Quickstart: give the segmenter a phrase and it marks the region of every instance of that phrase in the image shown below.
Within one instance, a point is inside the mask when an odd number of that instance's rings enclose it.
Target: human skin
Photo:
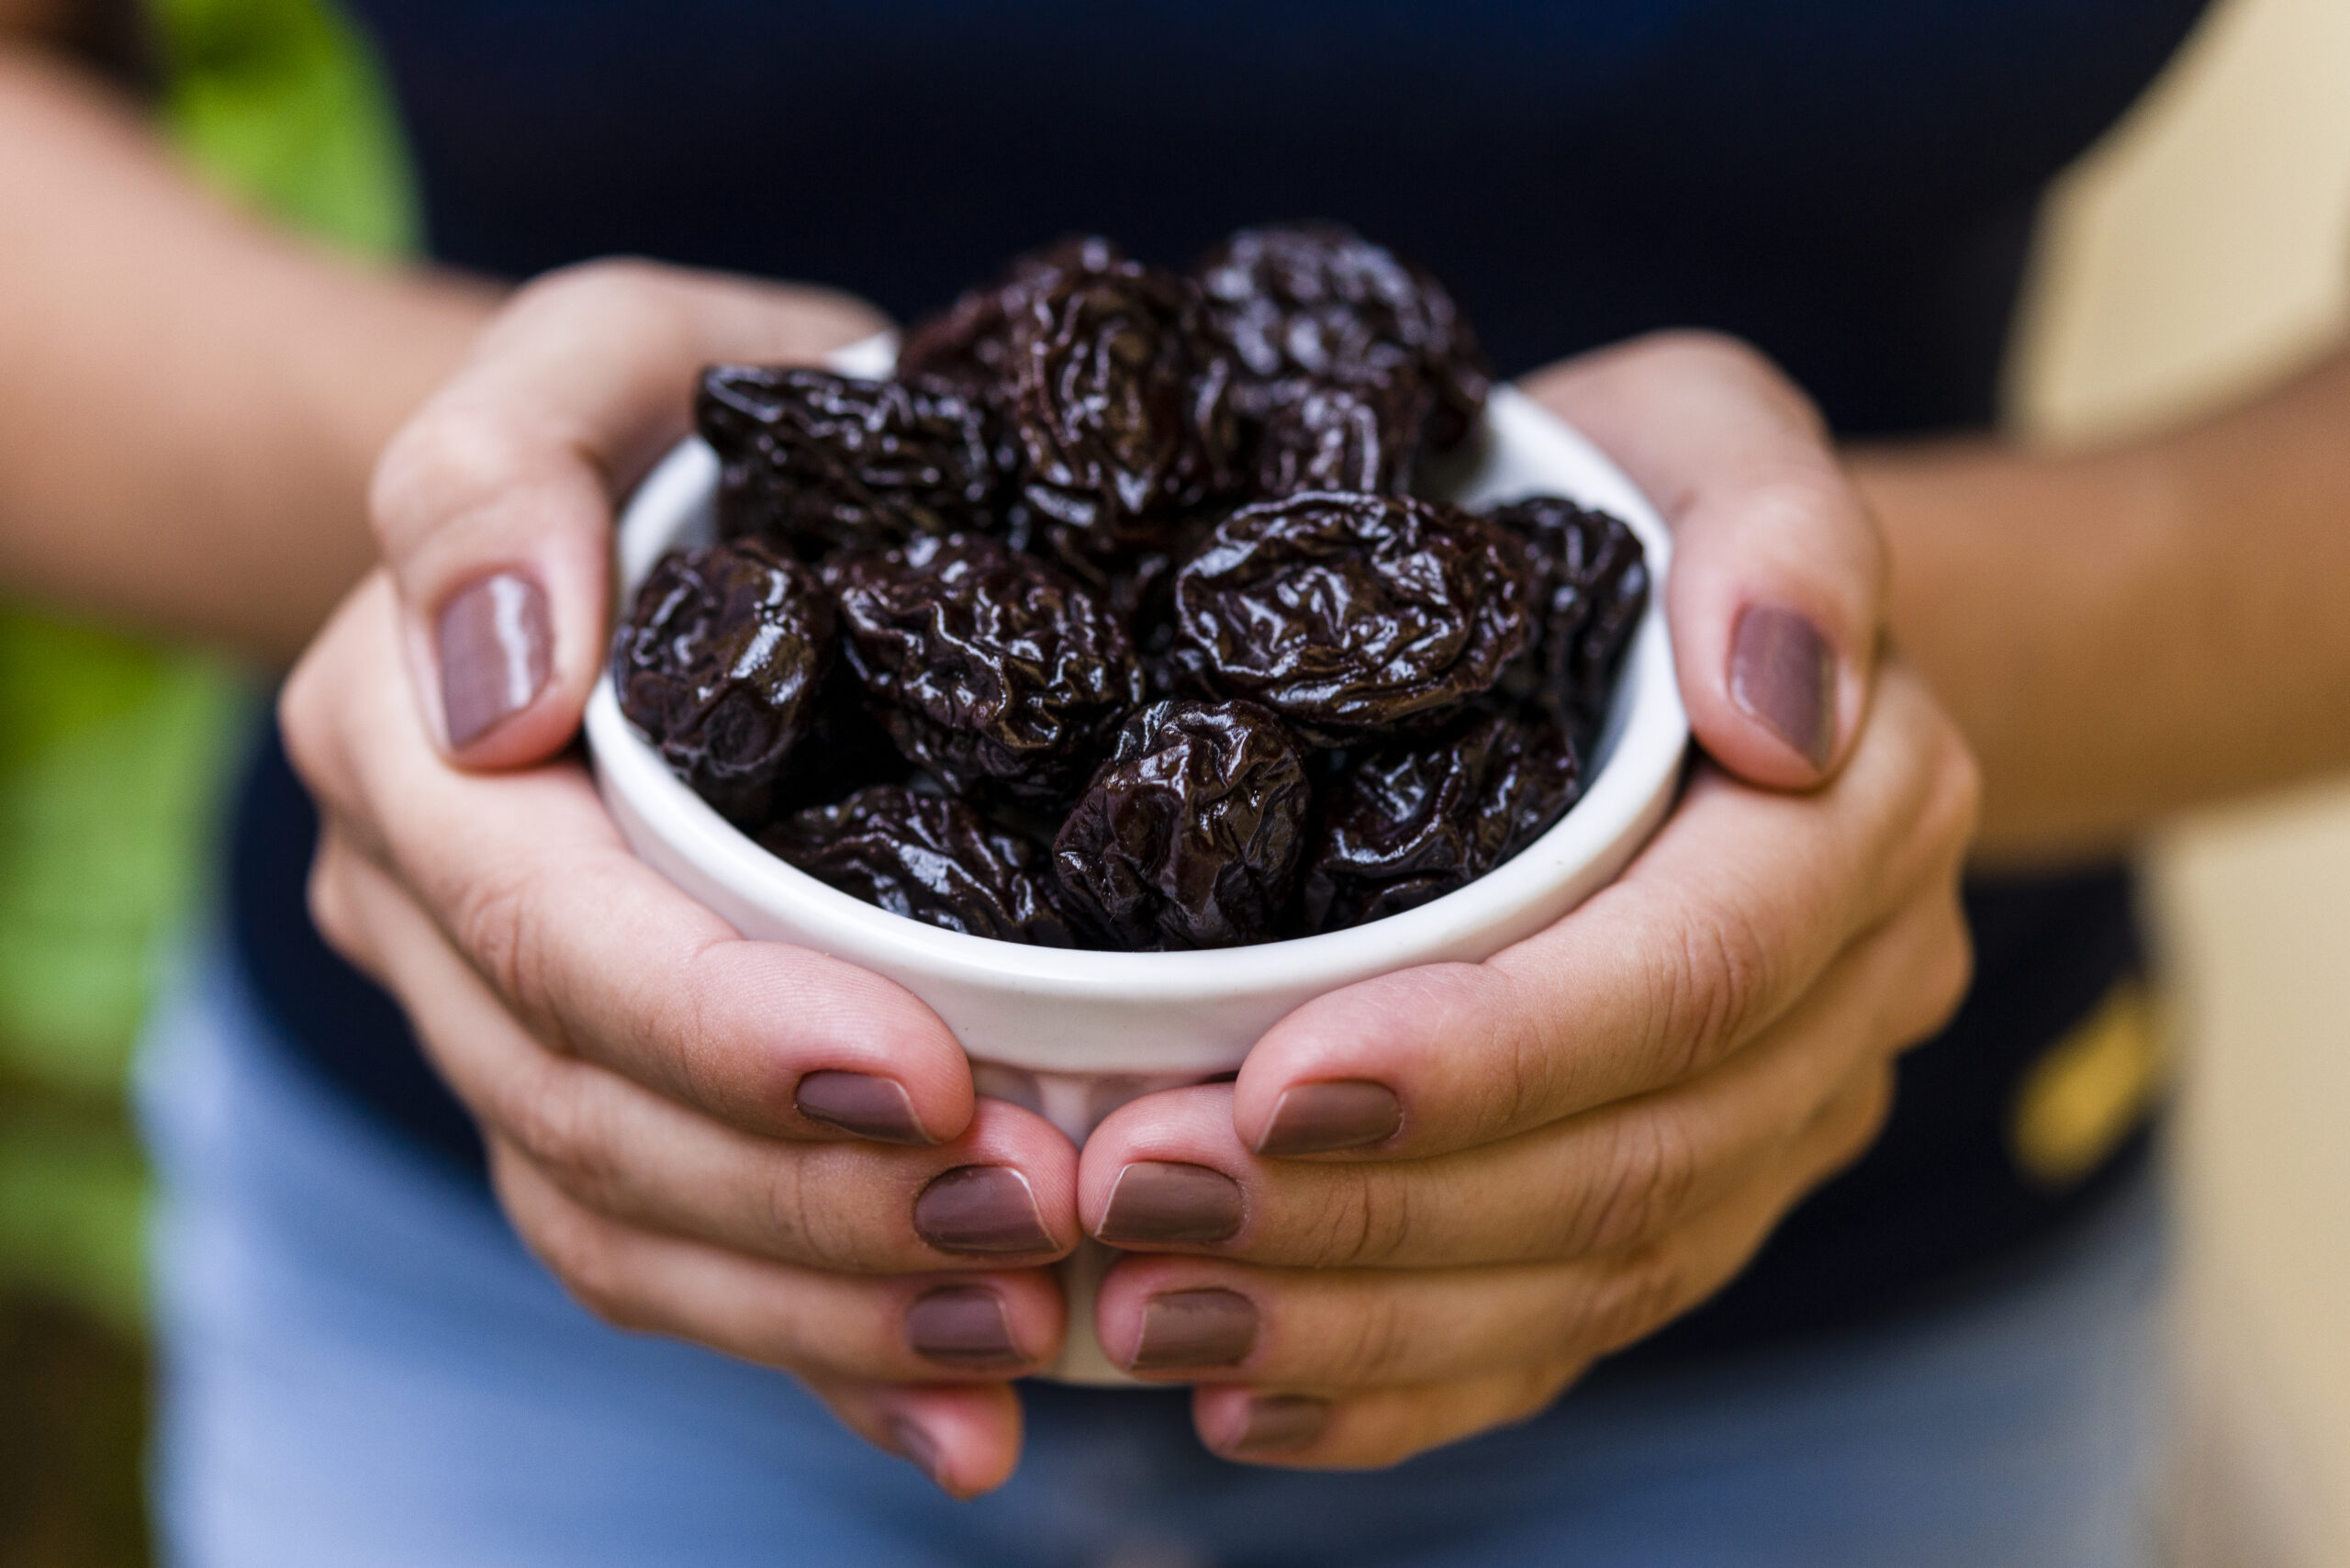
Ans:
[[[456,364],[501,292],[453,274],[369,265],[284,233],[202,189],[155,140],[132,107],[68,62],[0,39],[0,341],[8,346],[0,383],[0,580],[12,592],[118,623],[204,639],[274,662],[289,661],[374,558],[364,508],[365,474],[396,425]]]
[[[1087,1230],[1141,1250],[1235,1217],[1219,1254],[1265,1329],[1254,1359],[1197,1394],[1203,1440],[1238,1457],[1319,1465],[1378,1463],[1538,1408],[1593,1357],[1647,1331],[1726,1280],[1793,1200],[1866,1146],[1886,1110],[1893,1056],[1948,1014],[1968,969],[1956,880],[1974,820],[1975,778],[1963,742],[1906,666],[1879,661],[1883,550],[1807,403],[1753,353],[1719,338],[1667,334],[1581,358],[1527,385],[1619,454],[1676,529],[1668,599],[1685,704],[1710,760],[1648,851],[1584,910],[1487,963],[1415,969],[1322,998],[1268,1034],[1237,1083],[1147,1097],[1112,1117],[1080,1157],[1040,1117],[971,1095],[968,1070],[945,1026],[896,986],[808,951],[742,939],[627,854],[569,743],[602,660],[613,504],[684,426],[679,389],[707,360],[775,356],[796,302],[787,291],[630,263],[555,274],[525,288],[386,451],[371,504],[386,558],[304,656],[280,704],[289,749],[326,817],[312,904],[327,937],[404,999],[426,1050],[486,1127],[496,1184],[522,1236],[588,1305],[618,1322],[694,1339],[800,1372],[854,1427],[966,1494],[1000,1483],[1017,1458],[1018,1408],[1002,1381],[1051,1355],[1066,1328],[1045,1264]],[[543,654],[493,663],[532,673],[494,723],[449,717],[474,700],[446,629],[489,579],[537,611]],[[1400,1125],[1353,1154],[1262,1159],[1282,1093],[1332,1081],[1382,1086]],[[1372,1336],[1407,1297],[1453,1331],[1418,1337],[1431,1361],[1302,1362],[1301,1289]],[[938,1181],[1017,1170],[1023,1245],[944,1247],[922,1211]],[[916,1303],[941,1289],[986,1304],[1001,1354],[914,1383]],[[804,1103],[814,1073],[889,1084],[911,1120],[905,1148],[845,1143]],[[1800,620],[1820,656],[1792,706],[1751,689],[1740,631],[1760,610]],[[1440,1243],[1379,1228],[1347,1252],[1347,1217],[1370,1203],[1437,1223]],[[1136,1279],[1182,1262],[1130,1258],[1111,1275],[1105,1328]],[[1136,1194],[1156,1181],[1159,1212],[1136,1218]],[[1169,1170],[1193,1210],[1168,1217]],[[1524,1194],[1555,1193],[1538,1223]]]
[[[1077,1154],[1034,1116],[974,1097],[952,1036],[903,991],[809,953],[741,940],[628,857],[567,746],[600,651],[610,504],[683,423],[686,378],[710,359],[811,357],[873,324],[838,297],[637,266],[589,268],[533,286],[476,342],[495,297],[460,279],[354,266],[287,241],[200,194],[92,82],[23,53],[0,60],[0,340],[25,345],[0,377],[0,580],[61,605],[270,653],[298,645],[371,559],[367,475],[393,430],[440,384],[376,473],[372,512],[388,567],[352,593],[285,693],[288,739],[327,815],[313,898],[328,935],[401,996],[431,1057],[486,1127],[499,1192],[525,1240],[596,1311],[800,1372],[853,1427],[966,1495],[1000,1483],[1017,1457],[1018,1409],[1003,1381],[1048,1359],[1064,1327],[1043,1264],[1115,1216],[1112,1193],[1135,1163],[1215,1170],[1239,1193],[1241,1223],[1226,1241],[1128,1244],[1097,1323],[1113,1354],[1138,1351],[1155,1296],[1225,1289],[1256,1316],[1238,1365],[1154,1368],[1195,1382],[1203,1440],[1267,1463],[1376,1464],[1539,1407],[1595,1352],[1659,1323],[1731,1272],[1786,1206],[1867,1141],[1896,1052],[1945,1011],[1965,970],[1953,890],[1974,809],[1968,741],[1987,759],[1984,848],[2007,859],[2059,858],[2120,843],[2157,811],[2339,765],[2350,650],[2324,601],[2350,575],[2347,380],[2338,366],[2199,430],[2084,460],[2036,459],[1990,445],[1868,454],[1856,470],[1890,540],[1892,629],[1914,665],[1875,663],[1886,592],[1877,537],[1800,398],[1735,344],[1673,337],[1593,356],[1530,385],[1633,469],[1682,534],[1671,594],[1686,699],[1713,764],[1626,880],[1548,933],[1487,964],[1416,972],[1316,1002],[1270,1033],[1237,1083],[1137,1102]],[[438,629],[451,599],[499,573],[536,588],[550,634],[543,681],[451,753]],[[1825,767],[1730,677],[1741,610],[1792,610],[1835,655]],[[1292,1090],[1376,1083],[1395,1100],[1395,1130],[1359,1148],[1274,1158],[1258,1152]],[[974,1201],[924,1224],[918,1207],[944,1172],[1018,1170],[1034,1216]],[[882,1087],[848,1108],[867,1137],[806,1113],[814,1073]],[[959,1361],[918,1350],[921,1302],[951,1319]],[[118,417],[122,364],[143,367],[136,441]],[[2165,770],[2201,737],[2228,741],[2230,761]],[[1449,1215],[1440,1236],[1382,1215]],[[1522,1224],[1532,1180],[1555,1200]]]

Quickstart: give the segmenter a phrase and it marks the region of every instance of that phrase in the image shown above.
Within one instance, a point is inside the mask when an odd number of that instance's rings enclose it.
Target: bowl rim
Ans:
[[[1528,848],[1479,879],[1416,908],[1345,930],[1237,947],[1141,953],[1052,948],[968,935],[898,915],[821,882],[758,846],[680,781],[621,715],[609,666],[600,674],[584,718],[588,748],[602,788],[617,791],[670,853],[750,908],[789,913],[795,924],[840,933],[839,948],[853,959],[1029,995],[1177,1002],[1204,995],[1342,984],[1352,976],[1460,955],[1475,947],[1478,934],[1543,899],[1640,828],[1668,777],[1681,767],[1688,739],[1662,604],[1673,544],[1668,529],[1646,497],[1583,436],[1510,386],[1496,386],[1488,405],[1483,437],[1565,449],[1594,481],[1571,498],[1618,513],[1635,529],[1648,553],[1652,591],[1622,666],[1594,779],[1579,801]],[[707,445],[690,435],[653,469],[627,502],[615,532],[615,598],[621,601],[715,491],[719,462]],[[1486,497],[1483,504],[1535,490],[1520,486]]]

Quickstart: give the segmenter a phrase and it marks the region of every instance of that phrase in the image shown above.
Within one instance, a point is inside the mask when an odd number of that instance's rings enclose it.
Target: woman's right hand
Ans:
[[[799,1373],[851,1428],[966,1496],[999,1485],[1017,1460],[1021,1417],[1007,1382],[1051,1359],[1064,1334],[1064,1302],[1046,1265],[1075,1244],[1075,1149],[1046,1121],[974,1092],[964,1055],[946,1025],[901,987],[816,952],[744,938],[632,857],[602,806],[572,739],[605,654],[613,503],[686,428],[694,372],[713,360],[810,361],[884,324],[856,303],[811,291],[621,262],[556,273],[523,290],[486,330],[470,361],[395,440],[379,465],[371,509],[386,564],[345,601],[286,684],[280,709],[288,747],[325,823],[310,883],[313,914],[330,943],[399,999],[425,1051],[483,1128],[497,1193],[521,1238],[583,1304],[616,1325],[678,1337]]]

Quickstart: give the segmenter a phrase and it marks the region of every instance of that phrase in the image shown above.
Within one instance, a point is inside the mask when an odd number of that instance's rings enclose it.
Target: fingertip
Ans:
[[[1194,1428],[1203,1445],[1221,1457],[1245,1462],[1289,1460],[1314,1447],[1328,1431],[1335,1409],[1330,1400],[1316,1395],[1265,1392],[1237,1385],[1202,1385],[1194,1390]]]
[[[1408,1132],[1416,1141],[1426,1132],[1424,1098],[1447,1081],[1442,1062],[1429,1054],[1427,1043],[1454,1037],[1486,1011],[1481,991],[1490,981],[1480,966],[1443,962],[1393,972],[1317,997],[1281,1021],[1252,1048],[1233,1086],[1233,1128],[1242,1145],[1259,1157],[1277,1159],[1391,1150]]]
[[[1874,662],[1873,637],[1843,629],[1850,617],[1802,600],[1796,594],[1725,585],[1727,592],[1687,595],[1676,607],[1676,653],[1684,705],[1695,742],[1720,767],[1747,782],[1767,788],[1799,790],[1817,787],[1840,771],[1868,705]]]
[[[871,1073],[827,1069],[803,1074],[793,1091],[793,1107],[804,1118],[865,1140],[916,1147],[934,1146],[943,1140],[924,1126],[904,1085],[890,1077]]]
[[[532,567],[519,565],[490,569],[459,584],[430,615],[444,739],[453,757],[481,762],[492,754],[514,750],[515,735],[495,734],[524,714],[544,691],[554,669],[554,631],[547,595]]]
[[[913,1465],[952,1498],[964,1502],[995,1490],[1008,1482],[1017,1466],[1023,1434],[1022,1411],[1015,1393],[1002,1384],[973,1384],[908,1390],[882,1424],[883,1446]]]
[[[789,1022],[776,1036],[788,1077],[777,1087],[796,1114],[819,1132],[843,1132],[888,1143],[934,1145],[956,1141],[970,1130],[977,1103],[968,1059],[948,1027],[913,994],[885,977],[811,950],[767,943],[747,943],[741,947],[763,970],[744,992],[752,1017]]]

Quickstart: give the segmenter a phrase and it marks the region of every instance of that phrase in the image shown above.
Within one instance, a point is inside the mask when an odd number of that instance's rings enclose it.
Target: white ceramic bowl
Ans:
[[[1233,1071],[1273,1022],[1321,993],[1394,969],[1434,961],[1482,959],[1551,924],[1618,873],[1665,814],[1675,787],[1688,735],[1658,591],[1628,650],[1585,795],[1537,843],[1485,877],[1415,910],[1342,932],[1239,948],[1147,954],[1071,951],[978,938],[894,915],[825,885],[767,853],[693,793],[623,720],[609,674],[596,688],[586,714],[586,732],[603,798],[636,854],[749,937],[791,942],[846,959],[901,982],[940,1014],[973,1058],[980,1089],[1038,1109],[1079,1142],[1108,1113],[1136,1094]],[[1584,439],[1512,388],[1495,388],[1478,438],[1450,465],[1446,494],[1474,508],[1537,492],[1558,494],[1624,517],[1642,538],[1654,584],[1664,582],[1672,542],[1659,516],[1629,480]],[[663,553],[712,540],[718,460],[706,443],[690,439],[669,454],[633,494],[618,528],[618,578],[623,604]],[[1072,1279],[1070,1349],[1056,1374],[1085,1381],[1120,1381],[1091,1339],[1090,1288],[1102,1260]],[[847,374],[886,374],[889,348],[861,345],[839,363]]]

